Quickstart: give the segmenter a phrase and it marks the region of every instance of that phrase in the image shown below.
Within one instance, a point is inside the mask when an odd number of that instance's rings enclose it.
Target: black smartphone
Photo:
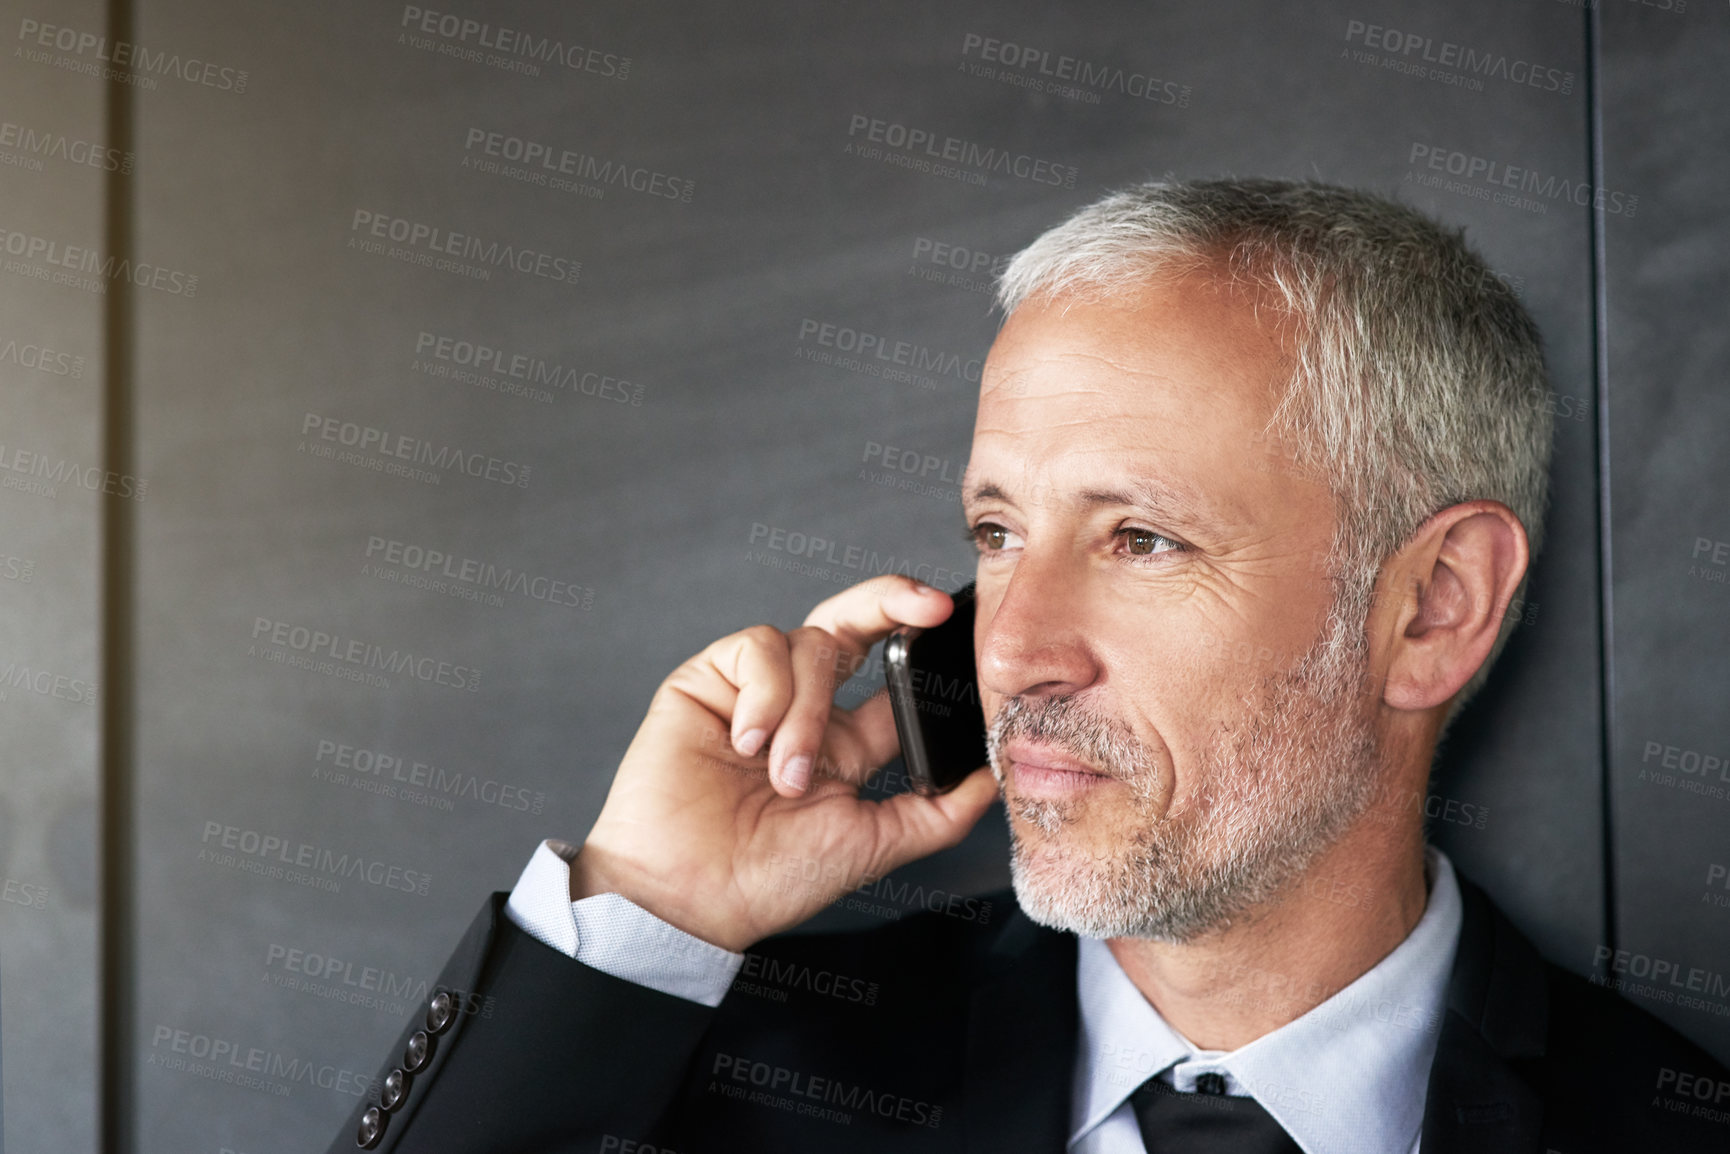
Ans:
[[[892,632],[884,644],[885,677],[905,764],[913,791],[926,796],[949,791],[987,761],[985,729],[973,651],[975,608],[973,583],[953,593],[954,611],[942,624],[926,629],[905,625]]]

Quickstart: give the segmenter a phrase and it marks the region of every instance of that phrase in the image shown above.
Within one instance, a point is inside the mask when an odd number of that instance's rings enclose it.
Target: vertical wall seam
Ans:
[[[1586,209],[1591,247],[1590,262],[1592,365],[1596,403],[1594,465],[1597,494],[1596,521],[1599,568],[1599,611],[1600,827],[1603,898],[1603,943],[1614,950],[1619,944],[1616,877],[1613,773],[1615,726],[1613,563],[1608,368],[1608,299],[1606,242],[1603,211],[1590,204]],[[1589,178],[1594,189],[1605,189],[1599,10],[1596,4],[1584,6],[1587,151]]]
[[[134,904],[133,876],[134,632],[136,502],[110,495],[100,504],[100,632],[102,699],[99,722],[100,839],[98,847],[101,894],[99,934],[98,1143],[104,1154],[126,1154],[132,1149]],[[101,455],[111,475],[136,475],[134,381],[134,286],[125,278],[111,281],[102,301],[103,362]],[[103,198],[103,240],[108,257],[129,262],[133,254],[133,182],[129,172],[107,172]],[[134,150],[133,85],[109,80],[105,90],[104,111],[107,145],[123,154]],[[134,40],[132,0],[108,0],[106,15],[109,42]]]

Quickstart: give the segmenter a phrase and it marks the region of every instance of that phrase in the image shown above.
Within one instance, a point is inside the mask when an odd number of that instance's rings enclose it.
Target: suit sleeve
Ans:
[[[652,1135],[683,1082],[686,1069],[716,1010],[606,974],[545,945],[516,926],[504,913],[506,894],[494,894],[458,946],[428,1000],[408,1024],[373,1086],[330,1147],[330,1154],[369,1149],[406,1154],[479,1154],[493,1150],[525,1154],[580,1145],[599,1150],[607,1137],[641,1142]]]

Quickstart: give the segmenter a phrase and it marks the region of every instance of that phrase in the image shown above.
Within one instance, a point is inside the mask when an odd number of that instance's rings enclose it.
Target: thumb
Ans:
[[[878,804],[879,842],[886,859],[880,871],[886,873],[905,864],[958,844],[999,797],[998,786],[989,768],[981,766],[954,789],[944,794],[928,797],[910,793],[896,795]]]

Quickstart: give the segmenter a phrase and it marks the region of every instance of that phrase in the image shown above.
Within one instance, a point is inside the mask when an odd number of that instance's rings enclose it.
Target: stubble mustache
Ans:
[[[1011,741],[1023,739],[1053,746],[1112,779],[1122,782],[1139,802],[1150,803],[1154,796],[1158,771],[1145,746],[1123,721],[1096,713],[1074,695],[1035,698],[1007,697],[993,718],[987,733],[988,761],[1007,804],[1015,815],[1049,835],[1076,821],[1078,804],[1070,801],[1028,798],[1015,794],[1008,773],[1008,759],[1004,751]]]

